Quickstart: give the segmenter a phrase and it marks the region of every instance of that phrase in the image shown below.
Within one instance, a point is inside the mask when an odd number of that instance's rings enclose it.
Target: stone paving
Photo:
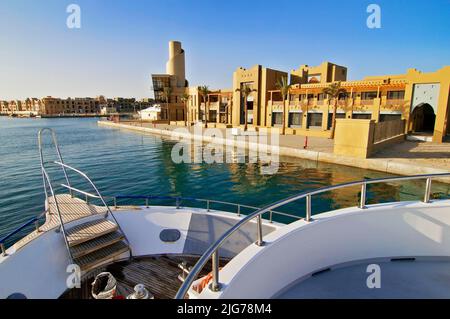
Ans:
[[[407,141],[404,142],[382,150],[374,155],[373,158],[381,158],[403,163],[407,163],[420,166],[431,167],[442,169],[450,171],[450,142],[442,143]]]

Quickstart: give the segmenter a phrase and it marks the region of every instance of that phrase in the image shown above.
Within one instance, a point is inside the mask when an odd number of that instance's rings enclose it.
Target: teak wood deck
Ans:
[[[107,214],[107,208],[86,203],[86,202],[69,194],[56,195],[56,200],[64,223],[66,223],[80,219],[89,216],[97,214]],[[59,219],[54,198],[50,197],[48,201],[49,203],[49,208],[46,214],[46,220],[44,224],[14,244],[14,249],[19,249],[40,235],[59,226]]]
[[[134,292],[134,286],[137,284],[143,284],[156,299],[170,299],[175,297],[176,293],[181,285],[181,281],[177,278],[183,271],[177,266],[183,261],[187,263],[187,267],[193,266],[197,261],[199,257],[191,256],[169,255],[161,255],[159,256],[154,256],[138,258],[134,258],[130,261],[126,261],[118,262],[96,270],[89,278],[82,280],[81,288],[74,288],[65,292],[60,298],[65,299],[94,299],[91,295],[91,285],[96,275],[104,271],[110,272],[114,276],[117,281],[117,288],[118,294],[124,297]],[[200,277],[208,274],[212,268],[209,261],[200,273]],[[222,267],[229,261],[221,259],[220,264]]]

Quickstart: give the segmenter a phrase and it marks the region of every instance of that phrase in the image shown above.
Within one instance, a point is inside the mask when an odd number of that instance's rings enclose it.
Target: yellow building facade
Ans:
[[[156,101],[164,102],[163,93],[165,87],[171,87],[171,96],[167,107],[171,121],[185,121],[190,124],[206,121],[228,127],[243,126],[246,122],[251,129],[264,128],[268,130],[285,126],[285,133],[308,136],[330,137],[334,105],[337,105],[336,119],[371,120],[378,123],[397,120],[404,133],[424,136],[436,142],[442,142],[450,132],[450,65],[433,72],[424,73],[410,68],[405,74],[393,75],[372,76],[356,81],[347,81],[347,68],[330,62],[324,62],[317,66],[302,65],[289,73],[256,65],[247,69],[240,67],[233,72],[232,81],[232,89],[221,89],[211,90],[206,98],[200,93],[200,87],[189,87],[185,75],[184,51],[178,41],[170,41],[169,46],[169,60],[166,67],[167,74],[152,75]],[[345,91],[334,101],[322,91],[334,82],[339,82]],[[283,78],[288,78],[291,86],[287,98],[284,102],[276,84]],[[251,91],[245,98],[243,92],[245,87],[249,87]],[[186,94],[190,97],[186,102],[181,99]],[[169,118],[164,113],[162,119]]]
[[[334,79],[330,82],[293,84],[287,101],[282,101],[278,90],[270,91],[270,95],[267,115],[283,112],[283,103],[287,103],[285,118],[288,134],[295,134],[329,137],[334,102],[322,92],[332,82],[341,81],[341,87],[347,91],[339,96],[337,103],[337,118],[348,119],[367,119],[372,120],[376,123],[394,120],[406,120],[405,133],[431,136],[434,142],[442,142],[446,135],[450,134],[450,99],[450,65],[435,72],[423,73],[414,69],[409,69],[405,74],[367,77],[359,81],[342,81],[342,79]],[[280,126],[281,120],[272,121],[272,126]]]

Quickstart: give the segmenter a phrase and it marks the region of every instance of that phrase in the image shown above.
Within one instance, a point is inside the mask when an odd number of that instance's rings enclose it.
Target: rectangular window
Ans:
[[[389,100],[394,99],[398,99],[402,100],[404,99],[405,91],[388,91],[387,94],[387,99]]]
[[[377,98],[377,92],[375,91],[372,91],[368,92],[362,92],[361,95],[361,99],[364,100],[372,100],[376,98]]]
[[[380,122],[393,121],[397,120],[401,120],[401,114],[380,114]]]
[[[282,125],[283,113],[281,112],[273,112],[272,115],[272,126],[275,126]]]
[[[371,113],[364,113],[360,114],[352,114],[352,118],[355,119],[371,119]]]
[[[329,113],[328,116],[328,129],[331,129],[332,123],[332,121],[333,113]],[[345,113],[336,113],[336,119],[345,119]]]
[[[324,93],[319,93],[317,97],[318,99],[318,101],[323,101],[324,99]]]
[[[290,113],[289,114],[289,127],[301,127],[302,125],[302,119],[303,115],[302,113],[292,112]]]
[[[322,127],[322,113],[308,113],[307,124],[308,124],[308,128],[315,128]]]

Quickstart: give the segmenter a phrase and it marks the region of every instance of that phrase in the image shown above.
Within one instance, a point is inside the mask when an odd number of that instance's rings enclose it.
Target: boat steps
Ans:
[[[130,250],[129,249],[128,245],[122,241],[120,241],[113,244],[87,254],[82,256],[78,258],[75,258],[73,262],[79,266],[82,272],[87,272],[94,269],[108,261],[113,261],[115,257],[117,257]]]
[[[77,245],[70,248],[71,253],[73,258],[78,258],[93,252],[111,245],[120,241],[124,240],[124,235],[118,231],[116,231],[93,239]]]
[[[106,219],[99,219],[83,223],[66,230],[66,234],[69,247],[72,247],[83,243],[118,230],[118,225],[111,221],[105,218]]]
[[[107,262],[112,260],[125,252],[129,251],[129,246],[124,242],[125,236],[120,232],[119,227],[116,223],[106,218],[102,218],[82,223],[66,230],[66,236],[69,247],[74,263],[78,265],[83,272],[87,272]]]

